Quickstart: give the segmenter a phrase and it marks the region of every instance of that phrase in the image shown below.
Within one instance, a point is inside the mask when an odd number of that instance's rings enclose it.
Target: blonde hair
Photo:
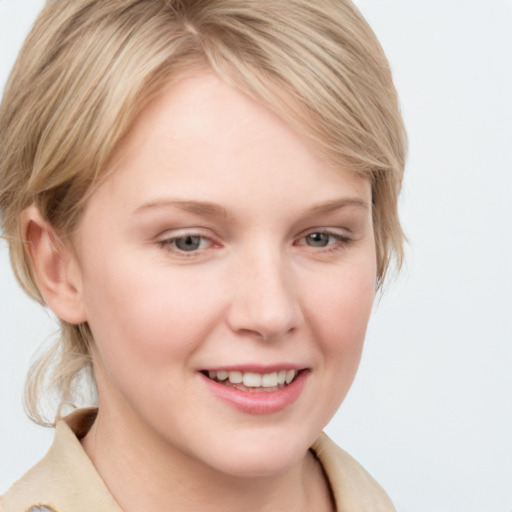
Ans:
[[[397,204],[405,162],[406,138],[388,62],[372,30],[350,0],[118,0],[52,0],[47,3],[26,40],[9,79],[0,110],[0,205],[4,234],[9,244],[13,268],[23,288],[43,304],[23,243],[20,227],[21,211],[34,204],[64,240],[73,233],[87,199],[104,176],[107,165],[142,109],[166,85],[196,66],[208,66],[224,80],[269,107],[308,137],[320,152],[336,166],[347,167],[371,180],[378,269],[377,282],[380,287],[393,258],[400,267],[404,236],[398,219]],[[91,369],[89,346],[93,342],[88,325],[74,325],[61,321],[61,336],[47,354],[35,364],[27,381],[26,405],[31,418],[40,423],[46,422],[38,410],[38,397],[47,387],[59,391],[60,401],[73,401],[80,373]]]

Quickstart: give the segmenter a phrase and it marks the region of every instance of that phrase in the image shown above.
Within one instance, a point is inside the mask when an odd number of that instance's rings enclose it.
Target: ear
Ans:
[[[22,212],[22,232],[24,239],[25,249],[30,259],[40,292],[48,305],[60,319],[73,324],[83,323],[87,320],[85,311],[82,303],[81,284],[81,273],[76,257],[72,252],[57,236],[54,229],[42,216],[36,206],[31,206]]]

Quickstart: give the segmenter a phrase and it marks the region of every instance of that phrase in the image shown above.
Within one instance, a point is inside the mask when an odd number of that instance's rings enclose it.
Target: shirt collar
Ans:
[[[57,422],[54,440],[46,456],[17,482],[16,482],[2,499],[2,511],[7,512],[27,511],[32,508],[45,507],[56,512],[122,512],[94,467],[81,445],[80,438],[84,436],[94,421],[97,413],[95,408],[77,410],[65,418]]]

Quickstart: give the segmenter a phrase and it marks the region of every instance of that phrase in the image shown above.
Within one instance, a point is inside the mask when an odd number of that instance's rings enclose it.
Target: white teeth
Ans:
[[[296,370],[288,370],[286,374],[286,384],[288,384],[292,382],[296,375]]]
[[[230,371],[232,372],[228,372],[228,377],[230,382],[234,384],[237,384],[242,383],[243,379],[243,375],[242,372],[236,371]]]
[[[262,378],[261,374],[250,372],[244,372],[243,377],[243,384],[247,387],[261,387],[261,384]]]
[[[261,386],[264,387],[274,387],[278,385],[278,381],[277,372],[276,372],[271,373],[262,375],[261,380]]]
[[[298,374],[298,370],[282,370],[264,374],[253,372],[229,371],[230,372],[219,370],[221,371],[208,371],[209,378],[216,381],[221,382],[229,380],[229,384],[243,384],[243,386],[250,388],[257,388],[261,387],[266,388],[276,388],[281,387],[286,384],[290,384]]]

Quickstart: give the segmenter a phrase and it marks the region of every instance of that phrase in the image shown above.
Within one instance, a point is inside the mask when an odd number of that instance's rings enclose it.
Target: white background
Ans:
[[[356,2],[382,42],[393,69],[410,138],[410,153],[401,206],[403,222],[410,241],[407,267],[380,302],[371,321],[363,361],[353,389],[326,431],[374,474],[402,512],[512,512],[512,18],[512,0],[360,0]],[[21,294],[11,274],[5,242],[0,244],[0,494],[46,451],[53,432],[32,425],[24,416],[21,404],[23,382],[31,354],[56,327],[50,318]],[[0,0],[0,84],[2,88],[21,43],[43,0]]]

